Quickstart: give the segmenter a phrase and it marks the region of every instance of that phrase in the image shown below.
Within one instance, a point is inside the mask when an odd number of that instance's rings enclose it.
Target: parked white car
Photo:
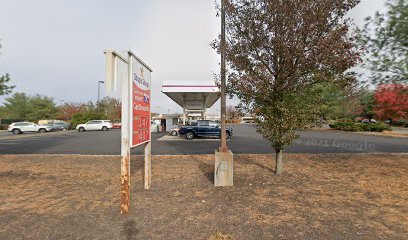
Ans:
[[[13,133],[14,134],[21,134],[25,132],[38,132],[42,133],[51,131],[53,129],[49,126],[44,125],[40,125],[30,122],[16,122],[9,125],[8,130],[8,131]]]
[[[108,120],[91,120],[84,124],[80,124],[76,126],[76,129],[80,132],[96,130],[99,130],[106,131],[112,128],[113,124]]]
[[[362,123],[376,123],[378,122],[374,119],[364,119],[363,118]]]

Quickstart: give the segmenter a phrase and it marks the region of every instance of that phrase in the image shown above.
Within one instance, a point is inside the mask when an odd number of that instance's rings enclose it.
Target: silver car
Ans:
[[[46,124],[46,126],[48,126],[52,128],[52,130],[60,130],[64,131],[68,130],[69,126],[69,124],[65,122],[57,122],[50,124]]]
[[[177,136],[180,129],[180,126],[176,125],[178,126],[174,126],[169,129],[171,130],[168,130],[169,134],[173,136]]]

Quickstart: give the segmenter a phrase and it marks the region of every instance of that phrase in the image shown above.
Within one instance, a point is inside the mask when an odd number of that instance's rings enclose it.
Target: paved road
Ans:
[[[107,132],[88,132],[80,133],[75,131],[40,134],[26,134],[15,136],[0,136],[0,154],[85,154],[116,155],[120,153],[120,130],[112,130]],[[362,135],[363,134],[331,131],[302,131],[300,139],[291,146],[287,148],[286,152],[299,153],[340,153],[353,152],[357,153],[376,152],[408,152],[408,138],[401,138],[374,136]],[[159,133],[152,133],[152,148],[153,154],[166,154],[170,155],[181,154],[211,154],[219,145],[218,139],[208,140],[196,139],[192,141],[157,141],[165,135]],[[274,152],[270,144],[257,134],[253,125],[234,125],[234,136],[228,143],[231,150],[235,153],[272,153]],[[140,147],[132,150],[132,154],[142,154],[142,150]]]

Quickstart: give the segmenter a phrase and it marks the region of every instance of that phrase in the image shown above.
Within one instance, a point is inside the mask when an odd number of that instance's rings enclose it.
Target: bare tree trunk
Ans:
[[[283,150],[274,149],[276,150],[276,159],[275,170],[275,174],[279,174],[278,175],[282,174],[282,164]]]

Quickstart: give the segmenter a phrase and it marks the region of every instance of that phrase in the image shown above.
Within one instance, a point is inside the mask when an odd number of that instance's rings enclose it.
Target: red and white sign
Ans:
[[[150,107],[150,98],[151,74],[152,70],[130,51],[126,52],[127,57],[124,57],[114,50],[105,50],[106,60],[106,90],[108,96],[121,96],[122,105],[121,110],[121,208],[121,213],[125,213],[129,212],[130,198],[130,149],[139,145],[144,144],[144,188],[149,189],[151,185],[151,162]]]
[[[150,100],[151,78],[151,71],[136,59],[133,59],[132,70],[132,83],[133,87],[132,94],[132,121],[131,148],[150,141],[151,136],[150,131]]]

